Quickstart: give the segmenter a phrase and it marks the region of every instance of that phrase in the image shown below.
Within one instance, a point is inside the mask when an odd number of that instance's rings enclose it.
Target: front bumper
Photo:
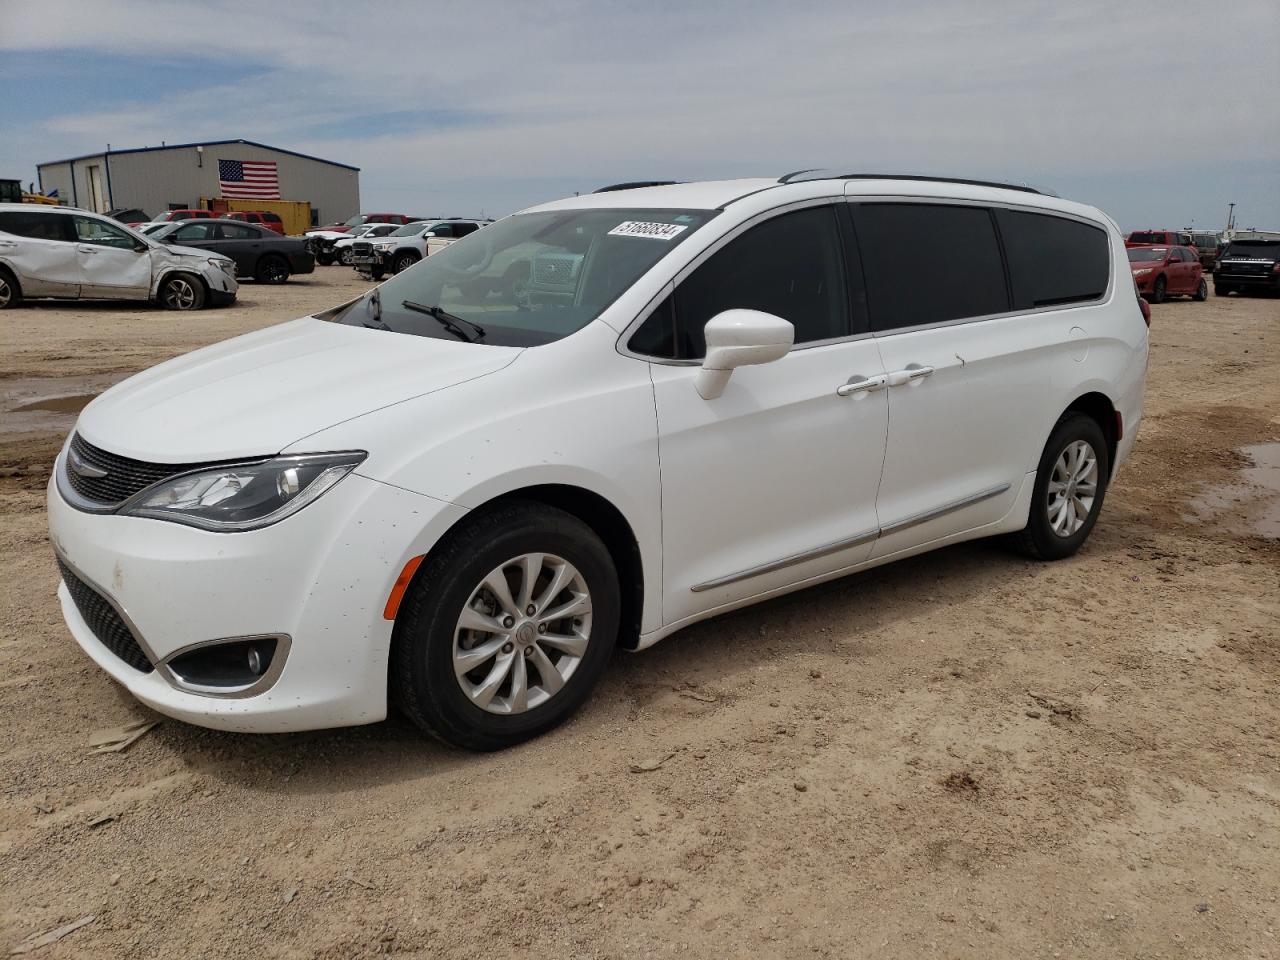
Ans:
[[[314,254],[309,251],[303,253],[290,256],[290,265],[292,274],[306,274],[314,272],[316,264],[316,260]]]
[[[1155,280],[1158,274],[1154,272],[1143,276],[1134,275],[1133,279],[1140,293],[1149,293],[1153,292]]]
[[[1213,275],[1213,281],[1216,286],[1223,286],[1245,288],[1260,290],[1280,290],[1280,275],[1273,272],[1263,273],[1227,273],[1217,270]]]
[[[98,638],[62,583],[58,594],[69,631],[91,659],[141,701],[161,713],[200,726],[245,732],[278,732],[363,724],[382,720],[386,714],[387,667],[392,623],[383,618],[384,604],[407,559],[425,553],[438,537],[465,513],[465,509],[352,474],[299,513],[265,529],[236,533],[213,533],[166,521],[78,511],[66,502],[52,480],[47,494],[50,537],[58,554],[80,579],[97,589],[129,624],[148,659],[155,665],[190,646],[216,639],[268,635],[291,637],[282,669],[269,687],[249,696],[211,696],[182,689],[163,667],[145,673],[129,665]]]

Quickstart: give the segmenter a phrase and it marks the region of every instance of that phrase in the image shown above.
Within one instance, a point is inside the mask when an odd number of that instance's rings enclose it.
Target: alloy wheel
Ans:
[[[1098,489],[1098,461],[1096,452],[1086,440],[1076,440],[1065,448],[1055,462],[1048,485],[1046,506],[1050,527],[1058,536],[1066,538],[1074,535],[1083,527],[1093,508]]]
[[[456,680],[471,703],[490,713],[508,715],[524,713],[543,704],[560,692],[581,664],[591,638],[592,600],[583,576],[571,563],[553,554],[531,553],[518,556],[493,569],[473,590],[460,615],[454,633],[452,658]]]
[[[180,310],[188,310],[192,308],[196,299],[196,292],[190,281],[182,277],[175,277],[168,282],[165,289],[164,302],[170,308]]]
[[[0,272],[0,309],[6,308],[9,304],[12,297],[12,288],[6,277]]]

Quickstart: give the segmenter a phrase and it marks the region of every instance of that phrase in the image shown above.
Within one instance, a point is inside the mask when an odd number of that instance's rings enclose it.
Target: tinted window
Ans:
[[[455,237],[463,237],[473,232],[478,229],[478,225],[473,223],[464,223],[457,223],[453,225],[454,233]]]
[[[107,222],[80,216],[73,217],[78,241],[85,244],[113,247],[125,249],[134,249],[140,242],[124,230]]]
[[[438,237],[445,238],[452,238],[454,235],[453,225],[444,223],[434,225],[429,232]]]
[[[276,214],[268,212],[262,215],[262,219],[264,222],[275,223],[282,223],[281,218]]]
[[[61,214],[21,211],[0,212],[0,229],[11,234],[35,239],[65,241],[72,239],[69,230],[70,218]]]
[[[217,226],[220,231],[222,239],[231,240],[252,240],[261,239],[262,233],[250,225],[228,224],[224,223]]]
[[[1015,310],[1098,299],[1106,292],[1109,274],[1109,247],[1106,233],[1101,229],[1076,221],[1049,215],[998,209],[996,215],[1009,267]]]
[[[217,233],[217,224],[193,223],[177,229],[166,236],[166,240],[178,243],[193,241],[215,240]]]
[[[864,273],[872,330],[886,330],[995,314],[1009,310],[1003,265],[990,212],[984,208],[954,205],[905,204],[857,204],[853,210]]]
[[[851,328],[842,266],[843,252],[834,208],[817,207],[780,215],[753,227],[718,251],[678,286],[671,306],[665,304],[651,316],[631,340],[631,350],[649,355],[689,359],[701,358],[705,353],[704,325],[723,310],[738,308],[759,310],[782,317],[794,324],[796,344],[847,336]]]

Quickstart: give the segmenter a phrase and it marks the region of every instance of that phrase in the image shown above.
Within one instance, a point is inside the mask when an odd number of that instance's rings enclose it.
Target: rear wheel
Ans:
[[[392,643],[392,688],[396,701],[422,729],[453,745],[473,750],[495,750],[535,737],[562,722],[584,702],[604,670],[616,642],[620,613],[620,593],[616,570],[606,546],[586,524],[566,512],[534,502],[512,502],[477,517],[432,550],[407,593],[396,621]]]
[[[260,259],[257,265],[255,273],[256,279],[260,282],[270,284],[283,284],[289,279],[290,271],[287,262],[281,257],[274,255],[269,255]]]
[[[0,266],[0,310],[20,306],[23,298],[20,286],[13,274],[6,268]]]
[[[158,299],[162,306],[168,309],[183,311],[200,310],[205,304],[205,289],[203,283],[194,275],[183,273],[176,273],[165,279],[161,286]]]
[[[1109,451],[1105,437],[1097,421],[1082,413],[1070,412],[1055,425],[1039,462],[1027,526],[1012,538],[1014,547],[1030,556],[1044,560],[1057,560],[1073,555],[1089,536],[1103,504],[1110,471]]]
[[[1202,302],[1208,299],[1208,285],[1206,280],[1202,277],[1199,282],[1197,289],[1193,296],[1193,299],[1198,302]]]
[[[1166,278],[1162,275],[1155,280],[1152,297],[1152,302],[1159,304],[1165,302],[1167,294],[1167,285]]]

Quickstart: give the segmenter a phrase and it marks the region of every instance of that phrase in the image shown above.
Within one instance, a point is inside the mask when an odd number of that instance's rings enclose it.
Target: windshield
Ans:
[[[1163,261],[1166,257],[1168,253],[1168,247],[1147,247],[1143,248],[1127,248],[1128,259],[1132,263],[1139,263]]]
[[[659,209],[588,209],[522,214],[497,222],[443,248],[328,319],[336,322],[419,336],[464,339],[489,345],[532,346],[552,342],[579,330],[594,319],[657,262],[716,214],[712,211]]]
[[[1157,232],[1135,232],[1130,234],[1127,242],[1139,244],[1163,244],[1169,241],[1171,234],[1167,231],[1159,231]]]
[[[423,222],[413,222],[402,226],[389,235],[393,237],[406,236],[415,236],[424,231],[430,228],[433,223]]]
[[[1275,260],[1280,257],[1280,240],[1237,240],[1230,243],[1222,256],[1226,258],[1248,258],[1270,260]]]

